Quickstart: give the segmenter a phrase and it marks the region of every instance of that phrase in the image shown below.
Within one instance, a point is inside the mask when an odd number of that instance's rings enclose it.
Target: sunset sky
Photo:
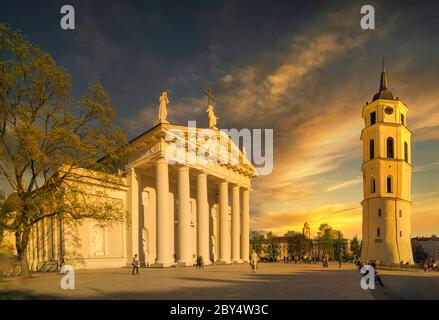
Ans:
[[[72,76],[75,96],[80,97],[89,83],[99,80],[111,98],[121,126],[133,137],[149,129],[156,115],[159,95],[167,89],[171,101],[168,121],[184,125],[189,120],[197,120],[199,126],[207,127],[206,100],[202,90],[211,87],[217,99],[215,108],[221,128],[274,128],[274,169],[271,175],[255,178],[251,195],[251,228],[282,234],[288,230],[300,231],[305,221],[310,224],[313,236],[321,223],[327,222],[348,237],[361,234],[361,215],[362,185],[360,132],[364,125],[361,116],[362,107],[378,91],[382,57],[385,56],[390,89],[409,107],[408,126],[413,131],[412,142],[413,173],[412,178],[412,236],[439,234],[439,5],[433,1],[300,1],[161,1],[104,1],[16,1],[0,2],[0,19],[21,30],[29,40],[51,54]],[[76,13],[76,30],[63,31],[59,26],[61,6],[67,3],[74,5]],[[376,30],[360,29],[360,9],[363,4],[374,5],[376,12]]]

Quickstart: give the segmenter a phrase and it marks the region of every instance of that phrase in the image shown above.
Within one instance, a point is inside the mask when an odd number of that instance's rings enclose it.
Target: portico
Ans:
[[[188,137],[194,129],[196,134],[203,130],[165,123],[160,123],[131,142],[140,152],[124,167],[129,187],[127,204],[131,219],[127,232],[127,241],[132,243],[128,248],[128,258],[138,253],[142,264],[154,267],[168,267],[173,265],[186,266],[193,265],[197,256],[202,256],[205,266],[212,263],[225,264],[245,262],[249,260],[249,193],[251,189],[251,178],[257,175],[255,168],[243,158],[244,154],[239,152],[239,161],[231,162],[231,148],[236,148],[231,139],[219,130],[212,130],[210,138],[227,141],[227,153],[213,155],[211,149],[207,161],[200,158],[202,152],[198,151],[194,161],[179,161],[183,154],[184,159],[188,159],[191,151],[204,147],[198,140],[196,148],[192,148]],[[180,147],[172,149],[175,144]]]

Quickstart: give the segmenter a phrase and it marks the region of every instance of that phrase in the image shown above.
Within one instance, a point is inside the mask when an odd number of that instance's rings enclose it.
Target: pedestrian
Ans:
[[[252,250],[251,258],[250,263],[252,268],[252,272],[255,273],[256,273],[257,268],[258,256],[256,252],[254,251],[256,250]]]
[[[58,270],[56,271],[60,273],[63,266],[64,266],[65,262],[63,255],[60,259],[59,266],[57,266],[57,268]]]
[[[132,275],[136,274],[139,275],[139,272],[140,262],[138,258],[138,256],[136,253],[133,258],[132,265],[133,269],[132,270]]]
[[[375,263],[371,263],[372,268],[373,267],[375,274],[375,283],[377,283],[382,287],[384,287],[384,285],[380,276],[376,270],[376,265]]]
[[[202,256],[200,256],[200,268],[204,268],[204,261]]]

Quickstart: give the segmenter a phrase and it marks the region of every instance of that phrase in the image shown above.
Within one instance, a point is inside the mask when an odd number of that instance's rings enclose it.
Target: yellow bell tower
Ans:
[[[413,257],[410,238],[411,230],[411,155],[410,141],[411,133],[406,124],[408,109],[388,88],[386,71],[383,64],[379,92],[375,94],[371,103],[367,103],[363,108],[362,115],[365,122],[365,127],[362,131],[361,138],[363,145],[363,162],[362,166],[363,178],[363,196],[362,207],[363,211],[361,260],[365,262],[388,263],[413,263]]]

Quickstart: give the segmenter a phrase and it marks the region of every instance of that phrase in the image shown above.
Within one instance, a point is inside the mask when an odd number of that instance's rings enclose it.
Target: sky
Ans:
[[[51,54],[72,76],[74,94],[79,98],[91,82],[100,81],[112,100],[118,122],[131,138],[149,129],[156,116],[160,93],[166,89],[171,101],[167,111],[170,122],[184,125],[189,120],[197,120],[198,126],[207,126],[205,89],[211,87],[216,97],[215,110],[219,118],[219,128],[274,128],[274,169],[272,174],[254,179],[251,197],[251,229],[270,231],[282,236],[287,230],[300,231],[307,220],[314,236],[320,223],[327,223],[343,232],[346,237],[361,236],[362,160],[360,133],[364,125],[361,116],[362,107],[378,91],[382,57],[385,56],[389,87],[409,108],[407,123],[412,133],[412,236],[428,236],[439,231],[439,29],[439,5],[433,1],[161,1],[68,1],[75,8],[76,30],[61,30],[59,23],[61,18],[60,9],[65,1],[8,1],[0,0],[0,20],[22,31],[26,38]],[[360,7],[365,4],[374,5],[376,18],[376,30],[360,29]]]

